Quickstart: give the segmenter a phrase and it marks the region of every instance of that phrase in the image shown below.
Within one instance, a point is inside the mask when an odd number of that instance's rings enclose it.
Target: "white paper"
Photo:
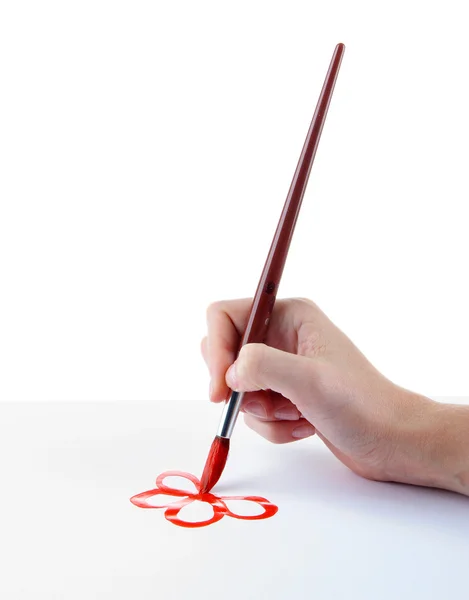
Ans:
[[[242,418],[236,428],[225,473],[213,492],[222,495],[260,495],[280,507],[277,514],[266,520],[248,521],[226,517],[210,526],[190,530],[175,526],[164,518],[164,509],[140,509],[131,504],[129,497],[154,487],[157,474],[174,468],[200,476],[221,412],[201,399],[184,405],[160,401],[153,404],[0,404],[0,447],[2,459],[0,556],[1,560],[0,597],[6,600],[126,600],[142,598],[266,599],[313,598],[356,598],[361,600],[465,598],[467,594],[467,568],[469,557],[469,499],[452,493],[363,480],[342,466],[316,438],[281,447],[269,444],[245,428]],[[192,519],[202,515],[192,506]]]

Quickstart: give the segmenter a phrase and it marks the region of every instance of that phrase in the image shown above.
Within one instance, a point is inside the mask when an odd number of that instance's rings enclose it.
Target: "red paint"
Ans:
[[[216,436],[211,446],[209,454],[203,472],[201,479],[200,488],[200,493],[208,493],[216,484],[222,475],[228,456],[230,444],[229,439]]]
[[[201,487],[199,481],[194,475],[179,471],[168,471],[159,475],[156,480],[156,488],[134,496],[130,500],[133,504],[141,508],[165,508],[165,519],[176,525],[189,528],[203,527],[214,523],[220,520],[225,516],[229,516],[233,518],[247,520],[258,520],[272,517],[278,511],[278,507],[274,505],[264,498],[257,496],[230,496],[220,497],[210,493],[204,493],[200,491]],[[178,516],[181,509],[196,500],[206,502],[212,506],[214,514],[211,519],[197,522],[182,521]],[[245,500],[258,503],[265,511],[259,515],[249,516],[238,515],[230,510],[224,502],[232,500]],[[172,488],[164,484],[164,479],[171,476],[186,478],[193,483],[198,491],[194,493],[189,491]],[[148,500],[157,495],[178,497],[182,500],[158,507],[149,504]]]

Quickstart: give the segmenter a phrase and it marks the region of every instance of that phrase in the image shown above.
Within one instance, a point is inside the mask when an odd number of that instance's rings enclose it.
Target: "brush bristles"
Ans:
[[[229,451],[230,441],[228,438],[224,438],[216,436],[212,444],[210,450],[203,472],[200,482],[199,493],[208,493],[213,488],[220,478],[225,467]]]

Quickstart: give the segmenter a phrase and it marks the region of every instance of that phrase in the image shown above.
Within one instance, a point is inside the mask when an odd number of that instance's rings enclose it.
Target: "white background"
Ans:
[[[6,1],[0,4],[0,399],[16,401],[167,400],[206,399],[208,381],[199,353],[199,341],[205,330],[205,307],[212,300],[253,294],[335,44],[343,41],[347,48],[279,294],[311,297],[351,337],[377,367],[400,385],[434,396],[468,394],[467,359],[469,288],[467,280],[469,245],[467,230],[468,49],[464,2],[287,1],[190,2],[128,1]]]

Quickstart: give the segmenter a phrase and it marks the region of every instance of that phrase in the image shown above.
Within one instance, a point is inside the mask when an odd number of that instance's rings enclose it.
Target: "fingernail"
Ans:
[[[212,399],[213,385],[212,381],[210,381],[209,386],[209,397],[210,401]]]
[[[254,416],[259,417],[264,417],[264,419],[267,415],[266,411],[263,405],[258,402],[249,402],[245,407],[245,412]]]
[[[296,428],[292,431],[292,437],[299,439],[308,437],[314,434],[315,432],[315,428],[311,425],[307,424],[309,425],[303,425]]]
[[[298,410],[293,406],[286,406],[277,410],[274,414],[275,418],[283,420],[298,420],[300,415]]]
[[[236,363],[233,363],[229,368],[226,374],[226,380],[229,386],[232,390],[237,391],[236,369]]]

